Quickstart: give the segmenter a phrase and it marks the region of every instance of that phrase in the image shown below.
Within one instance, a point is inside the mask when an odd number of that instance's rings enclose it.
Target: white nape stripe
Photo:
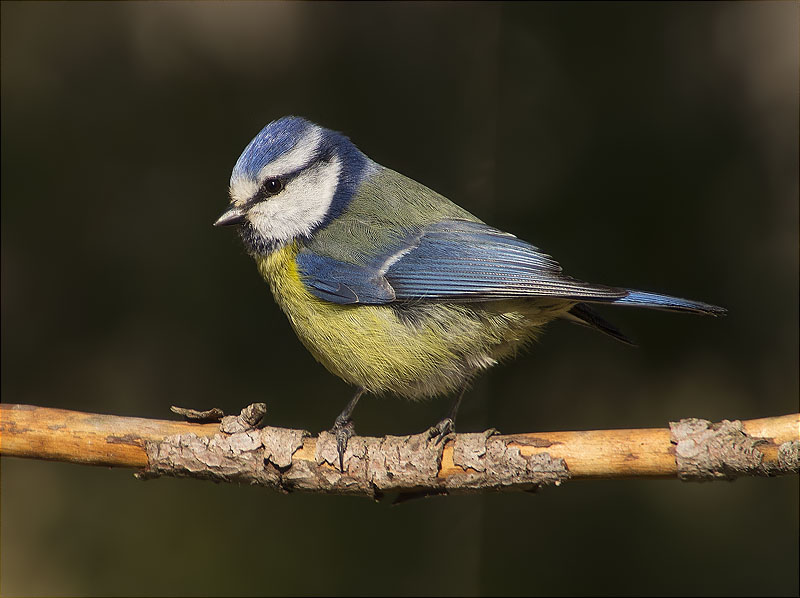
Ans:
[[[283,191],[271,198],[255,205],[249,210],[247,217],[255,229],[265,240],[279,243],[285,243],[297,237],[309,234],[314,227],[321,223],[329,211],[337,188],[342,166],[340,158],[335,155],[331,160],[319,163],[302,171],[287,184]]]
[[[265,179],[277,177],[296,171],[307,165],[315,155],[322,141],[322,129],[316,126],[305,132],[292,149],[263,167],[259,172],[254,180],[249,177],[237,177],[230,182],[230,194],[233,201],[237,203],[244,202],[254,196]]]

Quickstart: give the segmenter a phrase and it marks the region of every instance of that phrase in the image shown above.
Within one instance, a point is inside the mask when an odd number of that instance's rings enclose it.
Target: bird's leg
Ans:
[[[343,460],[349,438],[355,435],[354,425],[351,418],[353,411],[359,400],[366,390],[360,387],[355,395],[349,402],[343,411],[338,415],[330,432],[336,437],[340,467],[340,471],[344,473]]]
[[[435,440],[435,444],[437,445],[444,441],[445,437],[455,432],[455,420],[457,412],[467,388],[466,385],[459,393],[453,403],[446,417],[432,427],[429,431],[429,437]]]

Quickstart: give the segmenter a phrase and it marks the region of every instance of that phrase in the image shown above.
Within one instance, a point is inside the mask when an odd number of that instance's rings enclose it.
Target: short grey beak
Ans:
[[[220,216],[214,223],[213,226],[227,226],[240,224],[245,218],[246,213],[247,212],[236,206],[232,205],[224,212]]]

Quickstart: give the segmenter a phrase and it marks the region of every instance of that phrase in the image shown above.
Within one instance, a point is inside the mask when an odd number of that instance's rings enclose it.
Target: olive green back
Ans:
[[[318,254],[353,264],[364,265],[373,257],[382,253],[425,226],[442,219],[455,218],[481,223],[479,219],[441,195],[413,180],[387,168],[378,165],[376,171],[362,183],[345,211],[327,227],[315,233],[314,238],[304,244],[307,248]]]

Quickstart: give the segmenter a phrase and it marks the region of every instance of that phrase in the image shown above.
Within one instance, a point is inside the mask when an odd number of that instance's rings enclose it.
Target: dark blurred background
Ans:
[[[488,222],[531,241],[556,257],[570,274],[593,281],[661,291],[727,306],[731,315],[719,320],[621,308],[603,312],[642,346],[635,350],[567,323],[555,323],[531,353],[483,375],[467,398],[458,423],[463,432],[495,427],[505,432],[659,426],[680,417],[753,418],[795,412],[798,402],[798,3],[427,4],[217,3],[2,3],[2,401],[166,419],[170,404],[237,410],[252,401],[267,401],[269,424],[319,431],[329,427],[353,391],[318,365],[300,345],[233,232],[210,227],[225,205],[229,171],[247,142],[271,119],[293,113],[347,133],[370,157],[441,192]],[[500,494],[425,499],[397,506],[338,496],[278,495],[260,489],[182,480],[136,481],[131,472],[5,458],[2,462],[2,594],[7,595],[478,595],[798,595],[798,478],[750,479],[704,485],[642,480],[574,483],[534,495]],[[419,432],[444,415],[448,400],[419,404],[370,397],[355,412],[359,434]]]

